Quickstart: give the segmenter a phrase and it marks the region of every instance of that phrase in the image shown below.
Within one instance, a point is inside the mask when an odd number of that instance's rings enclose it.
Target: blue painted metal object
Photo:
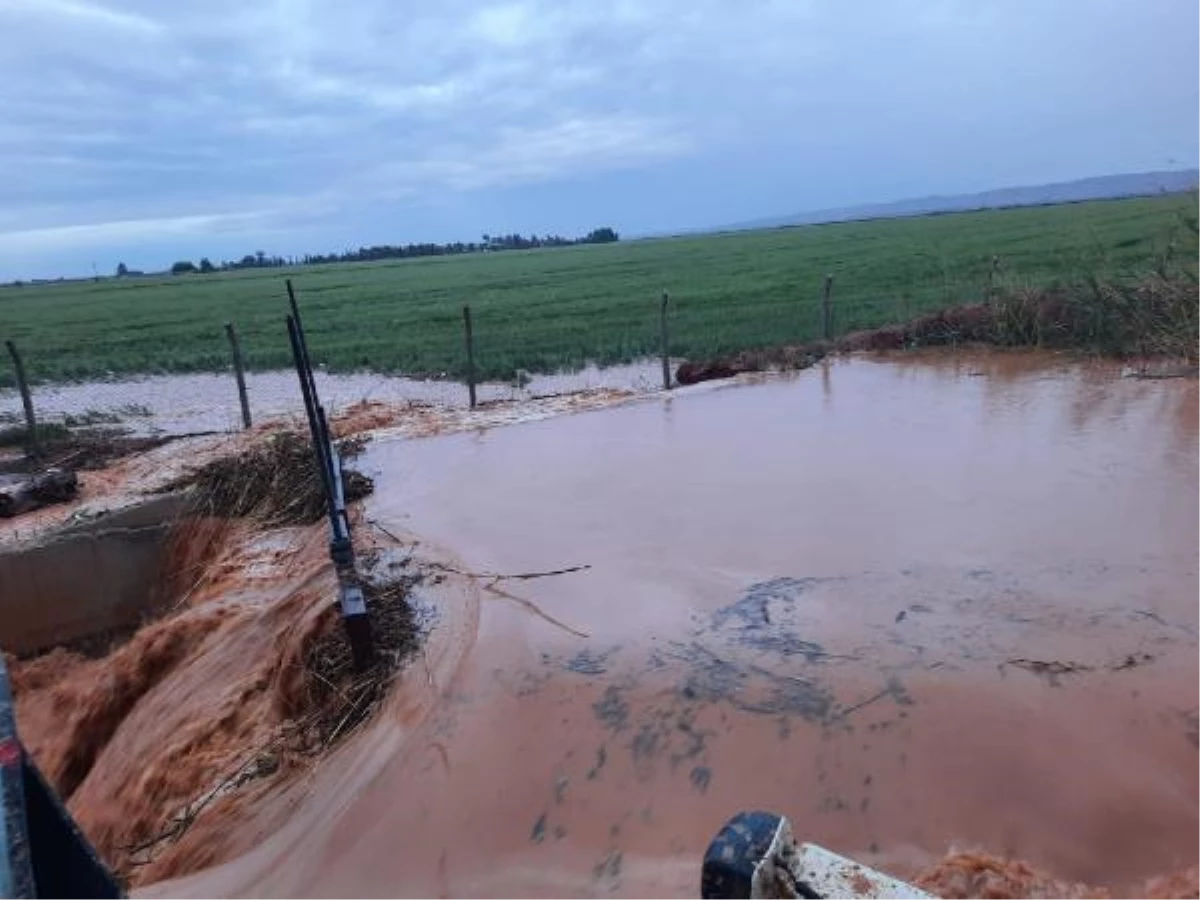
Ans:
[[[49,897],[113,898],[123,896],[118,883],[100,860],[55,793],[48,785],[21,744],[18,736],[7,668],[0,656],[0,827],[0,897],[22,898]]]

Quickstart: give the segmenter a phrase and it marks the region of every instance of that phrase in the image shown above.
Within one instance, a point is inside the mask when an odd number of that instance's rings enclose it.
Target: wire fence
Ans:
[[[519,316],[497,314],[487,302],[463,305],[422,324],[426,355],[444,361],[446,370],[429,377],[408,377],[374,369],[367,353],[357,370],[332,372],[322,362],[327,344],[345,348],[379,339],[340,319],[311,317],[310,337],[320,391],[334,411],[365,401],[467,405],[601,388],[641,391],[673,388],[677,362],[768,346],[835,338],[848,332],[908,319],[937,304],[902,293],[890,298],[839,297],[840,281],[828,274],[798,302],[782,307],[775,298],[740,300],[721,306],[693,304],[668,292],[626,306],[629,322],[606,349],[613,365],[586,364],[572,371],[553,373],[556,359],[593,359],[587,322],[559,321],[545,314],[539,319],[538,350],[533,352]],[[294,375],[286,365],[286,333],[281,325],[248,316],[247,323],[214,321],[208,333],[188,336],[189,367],[208,370],[144,375],[109,373],[99,378],[63,379],[61,359],[47,355],[37,333],[6,344],[7,358],[0,365],[12,387],[0,387],[0,433],[55,423],[70,426],[118,426],[136,432],[173,434],[244,429],[264,419],[300,413],[303,403]],[[121,338],[131,343],[120,352],[137,352],[151,370],[160,353],[164,369],[173,368],[167,339],[135,322]],[[961,299],[983,299],[992,291],[999,264],[995,259],[987,277],[952,292]],[[111,344],[76,349],[80,356],[115,352]],[[512,360],[531,361],[532,372],[510,364]],[[509,378],[481,377],[503,369],[511,370]],[[754,322],[758,333],[748,340],[746,322]]]

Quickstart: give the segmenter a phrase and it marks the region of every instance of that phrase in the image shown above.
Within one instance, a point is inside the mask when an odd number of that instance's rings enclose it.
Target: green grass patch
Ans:
[[[671,291],[672,353],[697,359],[819,337],[821,282],[826,272],[834,275],[835,332],[879,326],[949,305],[981,301],[989,292],[993,256],[1000,257],[999,288],[1032,290],[1120,283],[1158,269],[1165,260],[1196,259],[1196,195],[1168,196],[525,251],[200,275],[55,283],[0,288],[0,338],[15,339],[35,382],[163,372],[222,371],[231,363],[222,323],[235,321],[248,367],[259,370],[289,367],[284,277],[294,278],[314,360],[337,372],[359,369],[461,378],[464,366],[461,306],[472,305],[478,369],[483,377],[511,378],[518,368],[536,372],[629,361],[658,351],[658,300],[661,290]],[[11,370],[0,364],[0,384],[12,385]]]

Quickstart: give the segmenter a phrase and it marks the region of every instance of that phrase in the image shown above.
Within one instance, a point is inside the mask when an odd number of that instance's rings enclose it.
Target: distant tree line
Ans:
[[[595,228],[583,237],[572,239],[556,235],[521,235],[516,233],[505,235],[483,234],[481,242],[423,243],[411,243],[403,245],[380,245],[327,254],[306,254],[301,257],[285,257],[267,254],[260,250],[236,260],[226,260],[215,266],[208,258],[202,258],[198,265],[188,260],[181,260],[173,264],[169,272],[174,275],[180,275],[228,270],[326,264],[344,262],[362,262],[414,257],[452,255],[509,250],[619,242],[619,234],[610,227]],[[118,277],[139,275],[120,262],[116,273]]]

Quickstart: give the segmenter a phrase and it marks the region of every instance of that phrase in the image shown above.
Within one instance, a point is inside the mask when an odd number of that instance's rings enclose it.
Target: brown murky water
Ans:
[[[1195,861],[1196,810],[1196,384],[1119,380],[1108,366],[1060,369],[1024,356],[844,363],[783,380],[511,429],[375,449],[384,483],[374,514],[459,549],[470,569],[517,572],[590,564],[588,572],[503,586],[588,638],[584,639],[527,614],[509,600],[487,598],[479,643],[464,675],[470,706],[453,720],[468,735],[447,746],[450,776],[430,797],[476,796],[456,812],[493,842],[498,819],[533,844],[521,855],[549,866],[563,850],[588,847],[595,867],[609,854],[676,858],[687,875],[675,888],[692,888],[695,858],[724,815],[757,805],[788,813],[806,837],[894,869],[957,845],[1020,856],[1067,878],[1118,886]],[[457,774],[475,764],[506,773],[465,788]],[[1041,662],[1079,668],[1077,672],[1035,674]],[[571,885],[605,890],[602,877]]]
[[[367,515],[461,572],[519,574],[586,565],[586,570],[546,578],[452,578],[462,602],[445,602],[424,665],[415,664],[379,719],[290,788],[208,833],[221,844],[201,856],[223,864],[150,889],[153,893],[208,895],[696,895],[702,850],[733,812],[759,806],[789,815],[801,837],[907,877],[956,848],[1021,858],[1055,876],[1123,891],[1197,863],[1197,383],[1131,380],[1104,366],[1069,366],[1023,354],[841,362],[752,385],[709,386],[606,410],[480,432],[373,444],[365,461],[378,486]]]

